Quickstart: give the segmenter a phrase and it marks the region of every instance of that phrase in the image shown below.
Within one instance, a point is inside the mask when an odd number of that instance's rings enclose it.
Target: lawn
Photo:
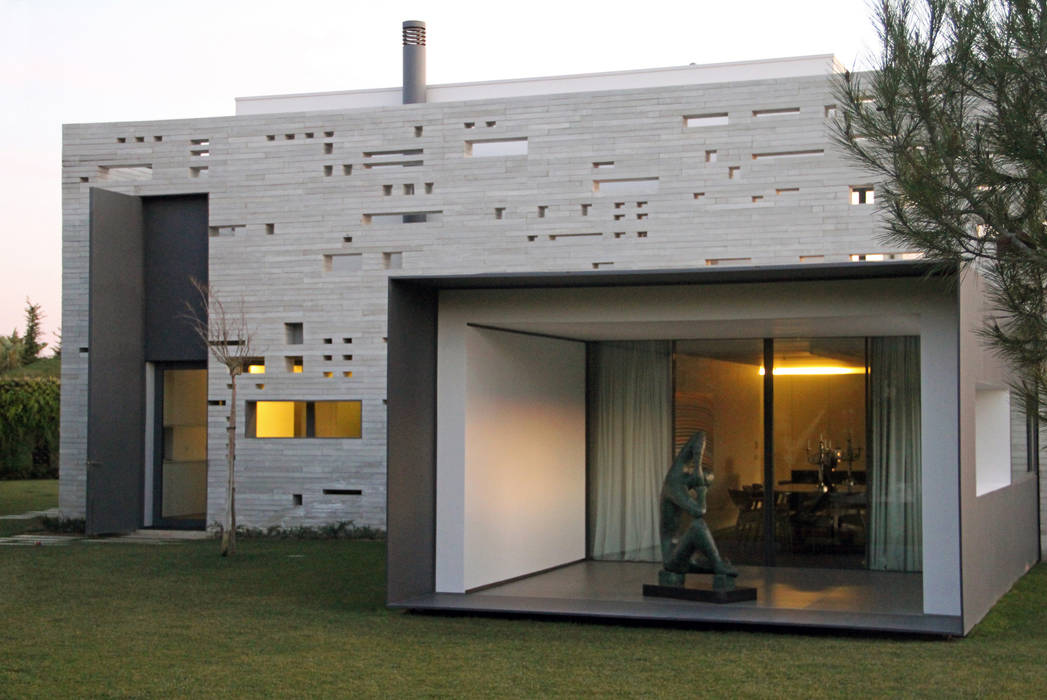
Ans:
[[[58,506],[58,479],[36,479],[34,480],[0,480],[0,516],[24,513],[24,512],[44,510]]]
[[[0,548],[0,696],[25,697],[244,697],[446,696],[623,695],[767,697],[982,696],[1035,697],[1047,686],[1047,568],[1040,566],[1024,578],[967,640],[790,633],[780,631],[692,629],[477,617],[437,617],[386,611],[383,606],[384,544],[375,542],[247,540],[235,558],[221,559],[213,540],[155,546],[84,541],[66,546]]]
[[[58,506],[58,479],[40,479],[38,480],[0,480],[0,516],[24,513],[30,511],[44,510]],[[29,520],[0,520],[0,538],[40,527],[42,521],[38,518]]]

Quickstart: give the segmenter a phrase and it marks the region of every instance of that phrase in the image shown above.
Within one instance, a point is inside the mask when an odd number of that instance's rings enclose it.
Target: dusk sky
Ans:
[[[296,2],[164,0],[0,0],[0,120],[3,142],[0,175],[0,334],[23,328],[25,297],[44,306],[44,340],[53,344],[52,332],[61,325],[61,125],[65,123],[145,120],[228,115],[234,113],[234,97],[240,96],[399,86],[401,80],[400,24],[408,18],[427,22],[428,83],[433,84],[620,70],[832,53],[847,67],[867,68],[878,44],[867,0],[744,0],[740,2],[549,2],[538,0],[522,3],[439,2],[372,2],[301,0]]]

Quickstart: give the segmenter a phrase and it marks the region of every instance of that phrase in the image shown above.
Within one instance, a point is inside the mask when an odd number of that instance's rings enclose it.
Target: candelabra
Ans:
[[[862,448],[852,446],[852,439],[848,437],[846,449],[833,448],[830,441],[819,440],[817,451],[813,452],[808,446],[807,451],[807,462],[818,467],[819,477],[819,483],[822,491],[830,491],[835,490],[833,474],[842,462],[847,464],[847,486],[854,486],[853,471],[853,463],[860,459]]]

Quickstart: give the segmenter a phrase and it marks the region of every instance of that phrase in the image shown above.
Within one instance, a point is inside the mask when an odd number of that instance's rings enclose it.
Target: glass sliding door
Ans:
[[[867,536],[866,406],[867,374],[865,338],[801,338],[774,340],[773,376],[774,390],[773,406],[775,523],[775,561],[776,565],[857,568],[864,567]]]
[[[707,494],[706,522],[713,534],[721,554],[737,564],[762,564],[764,551],[763,382],[760,372],[763,342],[759,339],[740,340],[682,340],[675,343],[673,414],[673,453],[677,453],[696,431],[703,431],[706,436],[702,467],[713,479]]]

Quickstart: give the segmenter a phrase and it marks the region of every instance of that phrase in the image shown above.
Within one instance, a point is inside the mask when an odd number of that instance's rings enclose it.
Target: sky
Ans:
[[[642,3],[532,0],[523,3],[491,2],[312,0],[273,3],[267,0],[0,0],[0,289],[0,335],[23,329],[26,297],[43,306],[43,340],[53,344],[61,321],[61,124],[218,116],[234,114],[236,96],[279,94],[399,86],[401,81],[401,22],[410,18],[427,23],[427,81],[436,84],[661,67],[832,53],[848,68],[868,68],[875,59],[878,44],[868,0],[647,1]]]

